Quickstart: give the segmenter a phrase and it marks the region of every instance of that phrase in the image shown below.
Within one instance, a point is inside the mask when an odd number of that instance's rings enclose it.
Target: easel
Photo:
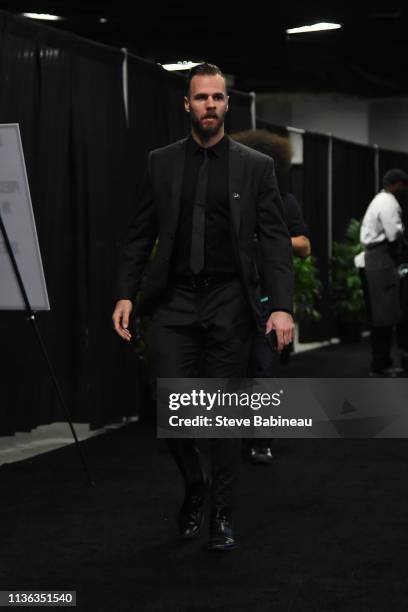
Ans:
[[[89,485],[93,487],[95,483],[87,465],[84,454],[72,422],[71,417],[60,387],[52,364],[42,337],[38,328],[35,313],[31,307],[18,266],[12,249],[0,210],[0,228],[9,258],[17,280],[25,306],[26,315],[34,330],[35,335],[38,341],[56,392],[58,399],[70,428],[84,469],[86,473]]]

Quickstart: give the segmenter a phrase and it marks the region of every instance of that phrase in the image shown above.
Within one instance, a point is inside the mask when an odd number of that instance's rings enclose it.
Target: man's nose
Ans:
[[[214,98],[213,100],[212,96],[209,96],[207,99],[207,108],[209,107],[213,107],[217,106],[215,104]]]

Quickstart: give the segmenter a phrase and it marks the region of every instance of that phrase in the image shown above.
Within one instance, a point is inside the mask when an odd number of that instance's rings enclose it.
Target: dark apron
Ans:
[[[387,241],[373,248],[367,248],[365,252],[365,272],[370,302],[372,323],[373,327],[391,326],[395,325],[399,322],[401,315],[399,293],[399,287],[400,283],[395,263],[390,254]]]

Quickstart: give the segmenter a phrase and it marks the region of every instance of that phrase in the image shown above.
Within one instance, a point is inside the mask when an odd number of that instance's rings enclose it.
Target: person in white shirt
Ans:
[[[408,174],[399,169],[392,169],[385,173],[383,180],[383,190],[374,197],[367,209],[361,225],[360,239],[365,248],[364,257],[364,267],[361,272],[367,311],[371,329],[372,361],[370,375],[375,376],[395,377],[401,373],[401,369],[393,367],[391,353],[393,334],[393,329],[400,319],[399,280],[397,270],[398,256],[403,230],[401,211],[397,196],[408,189]]]

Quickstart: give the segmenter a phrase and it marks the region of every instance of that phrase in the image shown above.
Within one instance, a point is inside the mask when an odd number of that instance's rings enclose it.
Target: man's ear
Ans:
[[[227,113],[229,109],[229,96],[227,96],[227,100],[226,111]]]
[[[186,95],[184,98],[184,107],[186,112],[190,112],[190,106],[189,99]]]

